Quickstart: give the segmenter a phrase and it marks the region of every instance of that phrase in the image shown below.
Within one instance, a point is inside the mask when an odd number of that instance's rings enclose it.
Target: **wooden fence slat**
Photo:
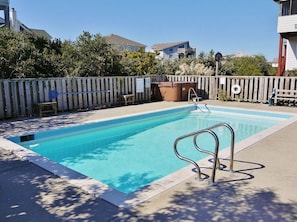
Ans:
[[[259,102],[259,98],[261,90],[260,90],[261,88],[259,84],[260,84],[259,77],[255,77],[254,80],[255,86],[254,84],[253,97],[253,102]]]
[[[67,78],[66,81],[66,92],[68,93],[67,96],[67,103],[68,105],[67,110],[70,111],[68,110],[73,110],[73,102],[72,87],[72,80],[74,79],[70,78]]]
[[[89,106],[86,106],[92,109],[93,109],[94,105],[92,97],[92,93],[93,95],[92,91],[91,78],[87,78],[86,81],[86,85],[87,89],[85,90],[89,93],[87,93],[88,101],[87,105]]]
[[[253,77],[250,81],[249,86],[249,102],[254,102],[253,99],[253,95],[255,84],[255,80]]]
[[[4,81],[0,80],[0,119],[4,119],[5,115],[5,107],[3,94],[4,92],[3,82]]]
[[[268,83],[267,85],[268,80],[267,82],[268,79],[264,78],[261,78],[262,84],[261,88],[262,86],[262,97],[260,102],[263,103],[264,103],[264,100],[266,104],[267,98],[266,98],[268,91],[267,92],[268,87]]]
[[[243,90],[244,88],[244,84],[245,78],[241,78],[240,80],[239,78],[239,85],[241,88],[241,94],[240,92],[239,97],[240,101],[244,101],[244,94],[245,94]]]
[[[89,78],[84,78],[86,77],[82,78],[82,90],[77,93],[82,94],[83,100],[83,108],[87,108],[88,106],[89,101],[88,100],[88,93],[84,93],[88,91],[87,80]]]
[[[107,98],[108,104],[108,106],[111,106],[113,100],[112,98],[113,92],[112,94],[113,88],[113,79],[114,78],[110,77],[108,79],[108,85],[109,93],[106,94],[108,99]]]
[[[105,80],[104,83],[104,88],[108,89],[109,92],[104,94],[105,96],[105,105],[108,106],[109,100],[110,89],[111,91],[109,83],[109,77],[104,79]]]
[[[146,79],[145,77],[145,101],[149,101],[150,103],[151,99],[151,80],[148,76]]]
[[[19,81],[12,81],[10,85],[11,90],[12,94],[10,95],[11,97],[10,102],[11,100],[11,105],[12,111],[11,115],[15,117],[20,116],[20,112],[19,110],[21,109],[19,105],[19,101],[18,103],[20,96],[19,98],[18,87]],[[21,79],[20,81],[22,81]]]
[[[82,94],[80,93],[77,94],[78,100],[78,108],[81,109],[84,107]],[[81,92],[83,88],[82,83],[82,79],[80,78],[75,79],[77,80],[77,91],[75,92]]]
[[[102,92],[101,95],[101,106],[105,106],[106,104],[106,92]],[[102,78],[100,79],[101,83],[100,81],[100,86],[101,90],[105,90],[103,89],[110,90],[106,88],[105,85],[106,78]]]
[[[26,116],[34,114],[33,113],[33,99],[32,92],[35,92],[33,91],[32,90],[31,85],[32,81],[26,80],[25,83],[25,87],[26,103]]]
[[[101,89],[102,91],[101,84],[101,78],[96,78],[96,82],[97,90],[98,90],[100,91],[96,93],[97,97],[97,101],[98,107],[102,107],[102,96]]]
[[[96,84],[96,78],[92,78],[91,81],[91,91],[94,91],[94,92],[93,94],[92,92],[92,96],[93,106],[94,108],[98,107],[97,92],[95,92],[96,91],[98,90]]]
[[[258,77],[258,88],[257,92],[254,93],[258,95],[256,96],[257,98],[257,102],[258,102],[262,101],[263,95],[263,87],[262,82],[263,84],[262,79],[261,77]]]
[[[38,103],[38,89],[37,82],[35,79],[31,81],[31,86],[32,96],[32,101],[33,99],[32,104],[33,105]]]
[[[4,80],[4,87],[5,95],[4,95],[6,107],[6,117],[8,117],[8,118],[13,116],[12,110],[14,109],[12,109],[11,94],[12,94],[11,91],[11,85],[12,85],[10,81],[8,80]]]
[[[45,102],[49,101],[48,93],[50,89],[50,82],[47,78],[44,82],[43,93],[44,98],[43,99],[41,102]]]
[[[290,84],[289,89],[296,90],[296,80],[291,78],[290,80]]]
[[[61,79],[57,79],[56,81],[51,80],[51,89],[49,90],[54,90],[58,92],[57,101],[58,106],[58,110],[63,112],[64,110],[64,100],[62,86]]]
[[[226,78],[226,89],[227,87],[226,92],[226,96],[230,96],[231,94],[231,83],[230,78]]]
[[[63,94],[62,95],[63,100],[61,101],[63,101],[62,106],[62,111],[65,112],[63,111],[68,110],[68,106],[67,93],[66,79],[64,78],[62,78],[60,84],[61,82],[61,90]]]
[[[71,81],[71,93],[77,92],[78,88],[78,83],[79,79],[77,78],[72,78]],[[76,94],[71,94],[71,96],[73,100],[73,109],[77,110],[78,108],[79,110],[79,96],[74,95]]]
[[[244,94],[243,99],[245,101],[249,100],[248,99],[248,95],[249,89],[248,90],[249,82],[249,78],[245,78],[244,81],[244,86],[242,88]]]
[[[269,99],[269,97],[272,92],[273,91],[275,78],[271,77],[268,77],[268,87],[267,91],[268,89],[267,95],[268,93],[267,99]]]
[[[284,78],[279,78],[279,87],[276,87],[280,89],[285,89],[284,82]]]
[[[20,108],[20,112],[21,116],[25,116],[26,112],[25,97],[24,81],[19,81],[18,88],[19,100]],[[15,104],[16,105],[18,106],[17,102],[16,104],[17,101],[16,99]]]
[[[44,100],[44,96],[43,85],[43,80],[38,80],[37,84],[38,86],[38,95],[39,95],[38,99],[38,103],[41,102],[45,101]]]
[[[118,102],[117,93],[117,79],[118,78],[114,77],[112,79],[112,86],[110,94],[111,99],[112,99],[111,103],[114,104],[116,104]]]

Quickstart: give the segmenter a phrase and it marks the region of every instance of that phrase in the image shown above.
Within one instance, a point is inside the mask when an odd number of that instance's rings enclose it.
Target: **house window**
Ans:
[[[286,1],[281,3],[282,11],[282,16],[290,15],[290,1]]]
[[[186,56],[183,54],[179,54],[178,57],[180,59],[182,59]]]
[[[292,11],[291,9],[292,13],[290,14],[294,15],[297,14],[297,0],[292,0]]]
[[[280,15],[284,16],[289,15],[293,15],[297,14],[297,0],[286,0],[288,1],[284,1],[281,3],[281,7],[282,11],[281,9],[282,14]]]

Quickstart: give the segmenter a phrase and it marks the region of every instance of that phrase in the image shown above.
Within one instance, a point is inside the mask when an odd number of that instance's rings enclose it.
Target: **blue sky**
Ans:
[[[197,49],[197,54],[202,51],[207,53],[212,49],[216,52],[220,52],[224,55],[242,52],[251,55],[264,55],[268,61],[277,57],[279,36],[277,32],[278,5],[272,0],[181,0],[62,0],[10,0],[10,7],[17,11],[17,18],[28,27],[46,30],[52,37],[64,40],[74,40],[85,31],[95,34],[107,35],[115,34],[146,45],[148,50],[155,44],[172,42],[189,41],[191,46]]]

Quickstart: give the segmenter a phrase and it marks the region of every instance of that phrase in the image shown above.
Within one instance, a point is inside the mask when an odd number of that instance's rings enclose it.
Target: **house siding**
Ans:
[[[159,51],[159,55],[158,58],[165,59],[179,59],[181,54],[179,51],[179,49],[192,49],[189,44],[189,42],[182,42],[184,43],[177,44],[171,47],[166,48],[162,49],[158,49],[157,51]],[[195,55],[191,55],[194,57],[196,56],[196,53],[193,54]]]
[[[296,32],[297,34],[297,15],[291,15],[289,16],[279,16],[278,19],[278,25],[277,32],[280,33]]]
[[[290,38],[287,43],[287,55],[286,66],[286,70],[296,70],[297,68],[297,36],[293,38]]]

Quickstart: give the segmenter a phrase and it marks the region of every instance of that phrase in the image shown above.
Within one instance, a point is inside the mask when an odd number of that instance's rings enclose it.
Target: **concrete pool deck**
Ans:
[[[0,221],[297,221],[297,121],[282,129],[270,135],[235,154],[234,168],[236,172],[231,174],[225,170],[217,172],[216,178],[218,182],[216,186],[209,186],[206,181],[195,181],[195,175],[160,194],[131,209],[121,209],[101,199],[97,198],[70,184],[66,181],[39,167],[14,155],[0,146]],[[185,102],[159,102],[150,104],[133,105],[87,112],[63,114],[57,116],[0,122],[0,136],[7,135],[13,135],[30,130],[38,130],[47,128],[67,125],[99,119],[176,106],[185,105]],[[212,105],[292,113],[297,115],[297,107],[276,106],[270,107],[266,104],[210,101],[202,102]],[[210,175],[209,169],[202,169],[203,173]],[[223,164],[228,165],[228,161],[221,160]]]

